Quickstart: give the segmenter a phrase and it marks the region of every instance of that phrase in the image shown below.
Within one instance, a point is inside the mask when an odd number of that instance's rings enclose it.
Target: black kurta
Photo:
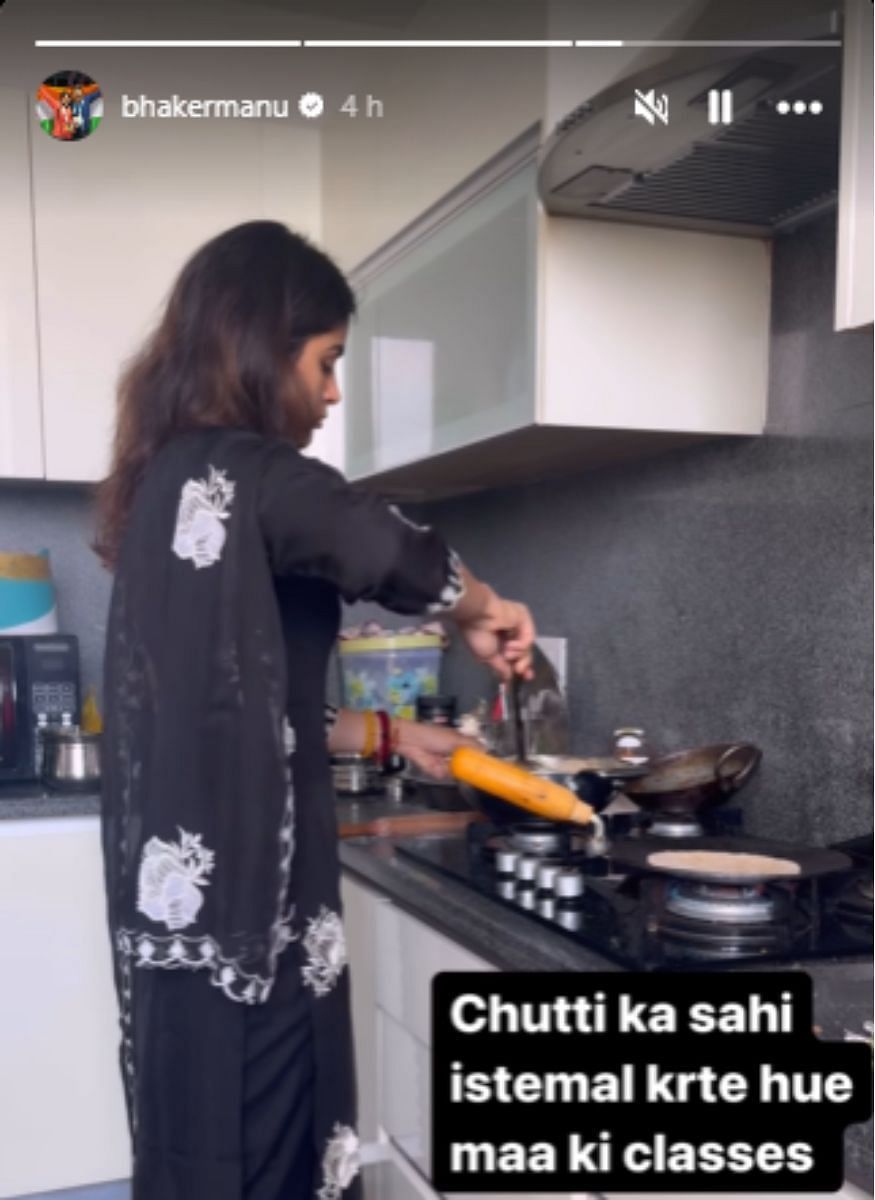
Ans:
[[[457,558],[432,531],[412,525],[393,509],[350,488],[339,474],[282,443],[239,431],[213,430],[181,436],[155,456],[138,490],[116,572],[107,643],[103,828],[108,904],[122,1026],[122,1063],[134,1143],[134,1200],[353,1200],[357,1145],[345,946],[341,926],[336,823],[324,724],[326,667],[340,619],[340,601],[368,598],[404,614],[450,608],[461,593]]]

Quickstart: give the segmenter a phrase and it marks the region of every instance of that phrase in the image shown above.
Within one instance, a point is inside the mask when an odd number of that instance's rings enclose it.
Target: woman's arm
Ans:
[[[471,654],[506,680],[513,674],[531,676],[531,649],[536,631],[526,605],[501,598],[461,563],[457,554],[430,527],[418,526],[374,496],[353,489],[337,471],[298,453],[293,446],[271,442],[262,474],[259,514],[274,575],[311,575],[333,584],[347,602],[372,600],[399,614],[438,613],[456,622]]]
[[[448,778],[448,760],[453,751],[461,746],[478,746],[477,742],[447,727],[392,717],[389,723],[390,728],[391,750],[405,758],[432,777]],[[339,709],[328,734],[327,744],[330,753],[362,753],[379,750],[378,746],[369,746],[369,724],[374,714],[346,709]]]
[[[534,623],[528,609],[524,604],[502,598],[487,584],[477,579],[463,564],[459,565],[464,591],[453,608],[442,614],[455,622],[472,655],[479,661],[490,667],[503,679],[509,679],[514,673],[528,679],[532,675],[531,661],[535,632]]]
[[[347,709],[337,709],[336,717],[330,727],[327,741],[329,752],[333,754],[356,753],[363,753],[366,742],[367,719],[364,712]]]

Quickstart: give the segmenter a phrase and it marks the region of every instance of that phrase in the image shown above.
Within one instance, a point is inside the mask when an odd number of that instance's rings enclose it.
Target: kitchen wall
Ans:
[[[872,330],[835,334],[831,327],[835,269],[835,219],[829,217],[775,243],[769,423],[766,438],[712,443],[639,465],[431,505],[426,514],[482,576],[530,605],[543,633],[568,635],[570,700],[579,751],[604,752],[617,725],[641,725],[664,751],[744,737],[763,747],[764,767],[744,795],[748,827],[764,835],[823,843],[871,830],[872,562]],[[488,681],[454,647],[447,663],[446,683],[468,703]]]
[[[49,551],[58,598],[60,632],[76,634],[80,641],[81,667],[84,687],[94,685],[100,691],[103,652],[111,579],[88,547],[92,536],[91,489],[80,485],[55,485],[28,483],[0,482],[0,549],[32,552],[44,549]]]

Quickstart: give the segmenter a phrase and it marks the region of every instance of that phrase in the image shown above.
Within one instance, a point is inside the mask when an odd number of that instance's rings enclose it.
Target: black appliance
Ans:
[[[54,634],[18,636],[0,634],[0,784],[36,781],[40,774],[40,737],[42,729],[50,725],[79,724],[81,697],[78,640],[75,636]]]
[[[474,824],[463,834],[452,837],[407,839],[396,842],[396,853],[428,867],[627,968],[641,970],[690,969],[872,955],[872,867],[839,851],[796,850],[800,874],[779,878],[728,881],[640,869],[629,863],[646,861],[646,849],[673,849],[698,844],[692,839],[655,838],[645,829],[614,829],[614,848],[604,856],[590,856],[586,838],[558,825],[530,823],[507,827]],[[779,843],[748,837],[737,828],[723,826],[718,835],[699,839],[700,847],[783,858],[795,849]]]

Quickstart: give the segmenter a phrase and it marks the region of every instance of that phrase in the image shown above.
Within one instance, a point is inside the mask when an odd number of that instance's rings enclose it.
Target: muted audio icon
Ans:
[[[732,123],[733,117],[733,95],[730,89],[714,89],[708,91],[708,119],[710,125],[728,125]]]

